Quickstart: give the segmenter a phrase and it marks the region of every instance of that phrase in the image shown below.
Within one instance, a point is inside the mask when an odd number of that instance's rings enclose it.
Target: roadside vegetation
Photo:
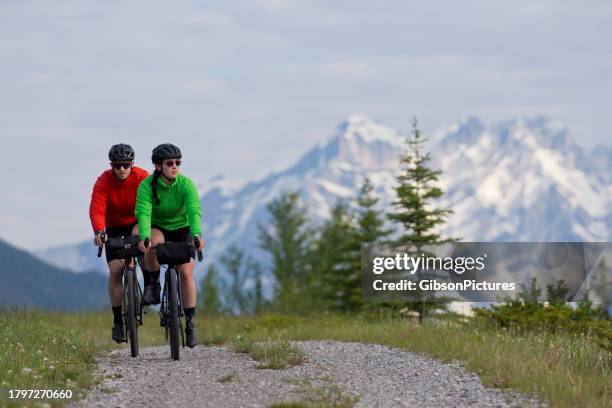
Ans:
[[[391,314],[323,314],[319,316],[295,316],[270,313],[253,316],[211,316],[200,318],[199,335],[205,345],[225,344],[241,352],[247,352],[264,367],[279,369],[292,364],[299,364],[307,358],[288,342],[295,340],[331,340],[381,344],[426,354],[444,361],[461,361],[468,370],[478,373],[485,385],[516,390],[547,400],[554,407],[590,406],[595,407],[609,406],[611,400],[612,354],[598,343],[593,335],[563,331],[551,332],[545,329],[526,330],[499,327],[488,319],[478,317],[467,321],[463,318],[426,319],[422,324]],[[100,380],[92,376],[95,353],[110,348],[122,347],[129,354],[126,344],[119,346],[111,342],[108,312],[69,314],[3,311],[0,315],[0,380],[3,389],[48,388],[73,390],[75,396]],[[149,314],[140,336],[143,345],[165,344],[163,333],[154,315]]]

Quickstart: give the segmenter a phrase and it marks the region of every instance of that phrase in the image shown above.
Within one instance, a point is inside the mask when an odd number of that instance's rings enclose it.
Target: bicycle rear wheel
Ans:
[[[171,358],[174,360],[180,360],[179,334],[180,330],[178,296],[178,286],[177,271],[174,267],[167,271],[168,278],[166,283],[169,284],[168,297],[168,306],[170,322],[170,338]]]
[[[138,338],[139,314],[140,302],[138,294],[137,281],[135,268],[126,268],[126,278],[128,283],[127,288],[128,292],[127,317],[128,321],[127,326],[129,338],[131,354],[132,357],[137,357],[139,352]]]

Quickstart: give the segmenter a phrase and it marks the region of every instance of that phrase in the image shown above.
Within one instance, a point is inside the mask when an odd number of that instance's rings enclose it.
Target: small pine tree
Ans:
[[[250,268],[254,282],[253,297],[253,312],[256,314],[261,313],[265,308],[267,303],[265,299],[263,294],[262,281],[262,270],[261,266],[257,261],[251,260],[250,264]]]
[[[430,154],[423,151],[426,138],[422,137],[418,125],[417,119],[415,117],[412,122],[412,137],[407,140],[408,148],[405,154],[401,157],[400,161],[404,166],[403,172],[397,177],[399,185],[395,188],[396,194],[396,199],[393,203],[396,211],[388,215],[389,219],[398,223],[403,227],[403,233],[396,242],[401,243],[433,244],[457,241],[452,238],[443,238],[434,230],[439,226],[445,223],[447,216],[453,212],[448,209],[435,208],[433,202],[444,194],[442,189],[437,186],[438,178],[441,172],[429,168]],[[439,309],[442,304],[441,299],[438,306],[432,304],[431,299],[424,293],[420,291],[415,291],[415,300],[407,302],[407,307],[418,312],[420,321],[432,310]]]
[[[384,227],[385,222],[383,213],[376,208],[379,200],[373,196],[373,187],[369,179],[365,177],[360,190],[357,200],[357,208],[354,216],[356,224],[355,230],[349,246],[348,253],[351,258],[351,265],[344,279],[344,283],[342,304],[345,310],[357,310],[362,308],[364,304],[361,293],[361,287],[362,275],[361,264],[362,260],[361,255],[362,245],[365,244],[379,242],[392,232]]]
[[[326,221],[322,227],[320,235],[315,243],[312,261],[313,268],[310,285],[312,298],[317,300],[316,305],[319,307],[340,310],[351,309],[353,305],[349,305],[350,290],[354,274],[354,259],[358,254],[355,250],[356,235],[357,231],[355,220],[345,203],[339,202],[332,208],[330,219]]]
[[[274,297],[275,306],[285,312],[296,312],[304,309],[304,302],[309,301],[304,293],[308,283],[308,255],[312,236],[312,232],[308,225],[306,210],[300,203],[299,196],[296,192],[286,192],[266,206],[271,218],[271,223],[267,227],[259,223],[259,246],[270,254],[272,259],[272,271],[276,281]]]
[[[390,230],[384,228],[385,221],[382,211],[376,209],[379,200],[372,195],[373,187],[368,177],[365,177],[357,200],[358,207],[357,212],[358,234],[358,238],[361,243],[371,243],[379,241],[390,234]]]
[[[438,226],[446,222],[446,217],[452,213],[450,209],[433,208],[432,202],[443,195],[443,191],[437,186],[438,176],[442,173],[427,167],[430,157],[429,153],[423,153],[423,146],[426,140],[421,134],[415,117],[412,123],[412,138],[408,140],[408,151],[400,160],[405,167],[404,172],[397,177],[399,184],[395,189],[396,193],[396,199],[393,204],[397,211],[388,215],[389,219],[402,225],[404,229],[403,235],[399,238],[398,242],[426,243],[428,244],[435,243],[452,242],[456,240],[451,238],[444,239],[433,230]]]
[[[250,290],[245,286],[249,277],[245,265],[246,260],[244,252],[234,244],[231,244],[220,257],[220,261],[230,279],[228,296],[229,300],[229,306],[231,310],[238,314],[249,313],[251,308],[251,297]]]
[[[220,290],[218,280],[217,270],[214,264],[211,264],[201,281],[198,299],[200,303],[200,307],[203,309],[203,313],[209,315],[215,315],[223,313],[223,308],[220,296]]]

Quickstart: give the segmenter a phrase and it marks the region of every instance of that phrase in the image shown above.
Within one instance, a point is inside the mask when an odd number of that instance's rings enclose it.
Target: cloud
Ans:
[[[360,60],[356,60],[354,61],[339,61],[320,65],[315,69],[319,72],[336,76],[349,76],[354,77],[367,75],[370,71],[368,64],[364,61]]]
[[[256,0],[257,4],[265,9],[272,11],[278,11],[287,9],[298,5],[298,0]]]
[[[215,93],[223,90],[225,85],[223,81],[212,79],[200,78],[202,79],[194,79],[188,82],[188,86],[186,88],[187,92],[202,93]]]

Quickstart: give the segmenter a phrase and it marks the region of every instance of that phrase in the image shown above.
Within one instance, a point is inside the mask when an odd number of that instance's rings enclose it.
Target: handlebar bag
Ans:
[[[140,236],[136,235],[135,236],[123,237],[109,237],[105,244],[109,260],[120,259],[124,259],[134,257],[139,257],[145,254],[137,247],[140,240]]]
[[[191,259],[193,250],[191,244],[178,242],[170,242],[168,243],[158,244],[156,247],[156,253],[157,259],[160,264],[164,264],[179,265],[189,263]]]

